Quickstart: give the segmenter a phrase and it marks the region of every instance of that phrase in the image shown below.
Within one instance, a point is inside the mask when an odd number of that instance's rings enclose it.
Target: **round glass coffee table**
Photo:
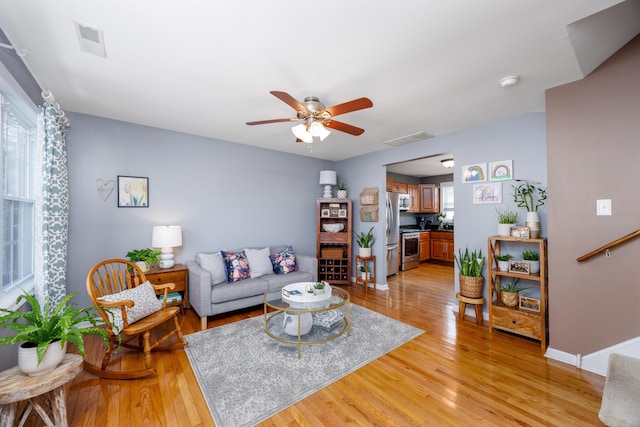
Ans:
[[[264,329],[267,335],[276,340],[283,343],[297,345],[299,359],[301,354],[301,345],[306,344],[318,344],[325,343],[338,338],[346,333],[350,336],[350,300],[349,293],[342,289],[325,285],[330,291],[319,295],[314,295],[306,292],[309,286],[313,286],[314,282],[301,282],[289,285],[283,288],[270,291],[264,294]]]

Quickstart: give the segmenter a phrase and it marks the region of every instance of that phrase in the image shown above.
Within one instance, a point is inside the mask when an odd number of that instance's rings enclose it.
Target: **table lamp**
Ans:
[[[337,181],[337,176],[336,171],[328,170],[320,171],[320,177],[319,184],[324,186],[324,191],[323,198],[332,198],[332,191],[331,186],[336,185]]]
[[[172,226],[166,225],[164,226],[154,226],[152,236],[152,247],[157,248],[161,248],[161,253],[159,256],[161,268],[172,268],[175,264],[174,257],[172,248],[182,246],[182,231],[181,226]]]

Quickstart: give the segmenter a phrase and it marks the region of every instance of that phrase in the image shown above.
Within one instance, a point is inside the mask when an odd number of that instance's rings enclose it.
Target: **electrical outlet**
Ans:
[[[608,216],[612,215],[612,203],[611,199],[598,199],[597,202],[597,215],[600,216]]]

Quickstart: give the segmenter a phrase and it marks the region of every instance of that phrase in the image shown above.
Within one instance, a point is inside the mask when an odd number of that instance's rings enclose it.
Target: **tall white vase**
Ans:
[[[527,212],[525,226],[529,227],[530,234],[530,238],[540,238],[541,229],[539,215],[537,211],[535,212]]]

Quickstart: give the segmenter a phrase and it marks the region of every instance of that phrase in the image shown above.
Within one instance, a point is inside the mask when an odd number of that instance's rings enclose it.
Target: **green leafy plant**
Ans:
[[[92,335],[101,336],[106,346],[110,345],[106,330],[98,326],[105,323],[98,315],[94,307],[77,309],[74,304],[68,304],[70,299],[78,293],[73,293],[66,296],[55,308],[51,307],[49,298],[46,299],[44,307],[30,294],[23,292],[16,301],[18,305],[23,298],[30,306],[30,311],[11,310],[0,308],[0,329],[15,331],[15,335],[0,338],[0,345],[15,344],[23,341],[29,343],[33,347],[37,347],[38,364],[41,362],[50,343],[59,340],[61,346],[68,342],[76,345],[81,355],[85,355],[83,339],[83,335]],[[80,327],[79,324],[86,322],[92,326]]]
[[[532,261],[538,261],[539,259],[539,254],[532,250],[523,250],[522,253],[523,260]]]
[[[337,185],[337,189],[340,190],[347,190],[347,182],[345,181]]]
[[[529,289],[528,287],[518,287],[517,284],[519,280],[519,278],[514,278],[516,279],[512,279],[512,282],[506,285],[502,285],[500,289],[503,292],[513,293],[517,293],[524,290]]]
[[[469,252],[467,247],[464,252],[464,254],[460,248],[458,255],[454,254],[454,258],[459,270],[460,274],[464,276],[475,277],[481,277],[483,267],[486,259],[482,257],[482,250]]]
[[[374,227],[370,227],[372,228],[366,233],[364,232],[356,233],[354,232],[356,239],[357,244],[362,248],[370,248],[374,241],[374,236],[373,231]]]
[[[159,267],[160,261],[158,257],[162,251],[149,248],[144,249],[135,249],[127,253],[126,256],[132,262],[146,262],[149,268]]]
[[[325,283],[323,282],[316,282],[314,286],[316,290],[321,290],[325,288]]]
[[[496,260],[501,261],[508,261],[513,258],[513,256],[509,254],[504,254],[506,255],[497,255],[495,256]]]
[[[547,198],[547,189],[533,184],[540,184],[536,182],[530,183],[529,181],[516,179],[519,184],[517,185],[512,185],[514,192],[513,194],[514,200],[518,207],[522,207],[526,208],[528,212],[538,212],[538,207],[543,206]]]
[[[496,211],[498,215],[498,223],[501,224],[516,224],[517,220],[518,213],[510,210],[511,209],[507,208],[503,211],[496,209]]]

